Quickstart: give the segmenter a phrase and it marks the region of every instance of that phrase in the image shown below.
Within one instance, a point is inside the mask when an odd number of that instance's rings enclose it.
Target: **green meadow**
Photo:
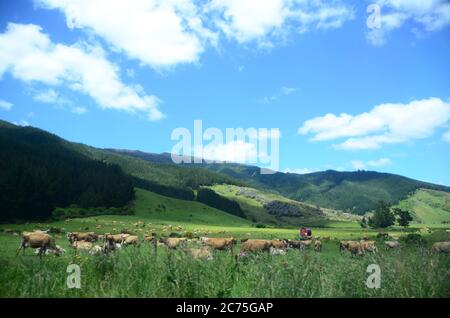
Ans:
[[[407,231],[396,227],[390,228],[387,232],[400,238],[401,249],[386,251],[381,240],[376,237],[379,231],[363,229],[355,221],[331,221],[318,227],[313,227],[313,235],[323,237],[329,236],[330,240],[324,240],[322,252],[290,250],[284,255],[271,255],[267,253],[257,253],[244,258],[237,258],[240,242],[230,251],[214,251],[212,260],[195,260],[186,251],[199,245],[192,244],[185,249],[169,250],[160,246],[155,251],[154,247],[143,243],[138,247],[127,247],[108,255],[94,256],[70,248],[64,233],[71,231],[94,231],[98,233],[130,231],[141,237],[146,233],[156,232],[158,236],[166,236],[173,232],[183,235],[194,233],[199,236],[247,238],[268,238],[295,239],[298,234],[298,227],[274,227],[258,228],[248,221],[195,202],[171,199],[138,189],[134,216],[106,216],[90,217],[51,222],[1,225],[0,238],[0,297],[450,297],[450,254],[430,254],[430,245],[436,241],[450,240],[450,234],[444,229],[431,227],[426,230],[413,224]],[[31,248],[16,257],[16,250],[20,242],[19,231],[36,229],[59,229],[62,233],[53,233],[57,244],[67,250],[62,256],[48,255],[39,260]],[[370,237],[377,240],[378,253],[355,256],[339,251],[339,239],[360,239]],[[68,264],[79,264],[81,272],[81,289],[69,289],[66,284]],[[378,264],[381,270],[381,285],[379,289],[371,289],[366,286],[366,280],[370,274],[366,271],[369,264]],[[401,237],[410,233],[421,233],[422,240],[418,242],[405,242]],[[167,230],[170,224],[173,230]],[[183,229],[175,230],[179,226]]]

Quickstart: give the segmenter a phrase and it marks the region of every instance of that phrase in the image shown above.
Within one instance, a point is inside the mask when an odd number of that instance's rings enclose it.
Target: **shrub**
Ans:
[[[207,205],[226,212],[233,215],[240,217],[245,218],[245,215],[241,208],[237,202],[221,196],[214,191],[208,188],[199,188],[197,195],[197,200]]]
[[[402,241],[408,244],[412,244],[421,245],[425,242],[423,238],[420,234],[414,233],[410,233],[400,238]]]

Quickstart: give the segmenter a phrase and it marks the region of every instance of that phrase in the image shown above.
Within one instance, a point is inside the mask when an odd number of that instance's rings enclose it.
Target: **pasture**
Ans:
[[[237,260],[240,244],[235,245],[232,253],[225,251],[214,251],[212,260],[193,259],[184,249],[168,250],[164,247],[158,247],[156,256],[152,245],[142,243],[140,247],[127,247],[108,255],[94,256],[84,252],[77,252],[70,247],[64,233],[53,233],[56,243],[68,251],[63,256],[47,255],[40,260],[31,249],[27,249],[24,256],[15,254],[21,238],[13,232],[34,229],[61,228],[64,232],[90,230],[98,233],[113,232],[128,229],[141,237],[152,230],[161,235],[168,235],[171,231],[163,232],[170,225],[183,227],[179,234],[196,233],[200,236],[247,238],[281,238],[292,239],[296,237],[298,229],[258,228],[243,224],[230,225],[196,224],[146,218],[135,216],[109,216],[82,218],[52,223],[37,223],[1,226],[0,241],[0,297],[450,297],[450,254],[430,254],[430,247],[433,241],[450,240],[450,234],[442,229],[423,234],[424,242],[420,244],[402,242],[399,250],[385,250],[382,241],[377,241],[379,253],[355,256],[339,251],[339,239],[359,239],[365,236],[376,238],[377,231],[362,229],[349,223],[335,222],[330,227],[313,229],[313,235],[332,237],[323,243],[322,252],[316,252],[312,249],[287,251],[286,255],[272,255],[262,252]],[[381,269],[381,289],[368,289],[365,284],[368,275],[366,271],[368,264],[378,264]],[[79,264],[81,271],[81,289],[67,289],[66,282],[68,274],[66,270],[69,264]],[[400,236],[407,233],[395,228],[389,233]],[[146,226],[135,226],[141,219]]]

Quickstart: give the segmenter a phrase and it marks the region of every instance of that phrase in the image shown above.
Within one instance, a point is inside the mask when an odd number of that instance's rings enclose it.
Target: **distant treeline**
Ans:
[[[244,218],[246,217],[244,213],[237,202],[221,196],[214,191],[208,188],[200,188],[197,193],[197,200],[207,205],[226,212],[236,216]]]
[[[71,205],[68,207],[62,208],[58,207],[53,210],[52,217],[53,219],[62,220],[69,218],[76,218],[92,216],[107,215],[130,215],[134,213],[133,209],[130,205],[123,207],[108,207],[110,208],[102,207],[93,207],[86,208],[80,207],[76,205]]]
[[[158,183],[136,177],[132,177],[134,186],[165,196],[179,199],[192,201],[195,200],[195,195],[192,189],[188,188],[184,188],[172,186],[163,185]]]
[[[90,159],[75,151],[63,140],[54,135],[35,128],[27,127],[20,127],[0,122],[0,203],[1,207],[0,222],[50,218],[55,207],[66,207],[73,204],[83,208],[102,207],[108,208],[126,206],[134,197],[133,180],[122,171],[119,166],[105,163]]]

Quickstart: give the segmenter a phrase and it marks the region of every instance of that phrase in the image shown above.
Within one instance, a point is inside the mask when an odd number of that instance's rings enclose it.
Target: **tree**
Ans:
[[[394,224],[395,220],[395,216],[394,215],[391,211],[390,206],[386,203],[382,201],[378,204],[378,206],[373,215],[369,220],[368,225],[373,228],[385,228],[390,226]]]
[[[368,226],[368,222],[365,216],[361,219],[360,223],[359,223],[362,228],[367,228]]]
[[[409,211],[403,210],[399,208],[395,208],[394,210],[394,214],[398,217],[397,221],[400,226],[405,227],[409,226],[409,224],[413,219]]]

